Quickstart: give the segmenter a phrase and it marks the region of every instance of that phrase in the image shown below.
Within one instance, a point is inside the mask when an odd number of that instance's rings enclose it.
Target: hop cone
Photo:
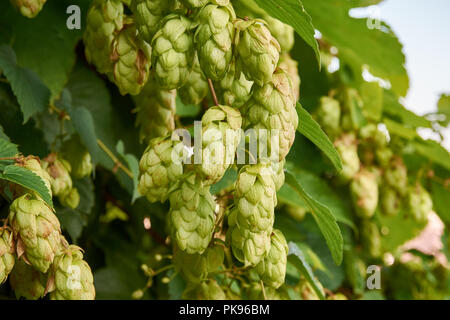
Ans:
[[[256,270],[260,277],[263,282],[268,285],[277,289],[284,283],[286,272],[287,257],[288,251],[288,246],[284,237],[281,231],[274,229],[271,238],[271,245],[270,250],[268,256],[263,259],[256,267]]]
[[[149,76],[149,72],[151,61],[151,48],[149,44],[139,39],[137,35],[136,25],[130,24],[120,31],[114,40],[112,47],[111,59],[113,63],[113,73],[110,77],[118,87],[121,94],[124,95],[128,93],[132,95],[138,95],[147,81]]]
[[[321,97],[319,107],[316,115],[317,119],[321,126],[328,135],[333,138],[339,134],[340,130],[340,124],[341,110],[340,105],[338,101],[332,98],[328,97]]]
[[[285,181],[285,177],[284,170],[285,160],[283,160],[279,162],[271,162],[271,167],[273,171],[273,178],[277,192],[282,187]]]
[[[253,80],[257,84],[261,86],[270,81],[277,65],[279,60],[280,46],[276,39],[272,35],[269,30],[265,25],[264,21],[255,19],[246,21],[238,19],[234,24],[238,32],[236,36],[237,70],[242,71],[249,80]]]
[[[196,284],[189,283],[183,293],[182,298],[190,300],[226,300],[226,295],[222,289],[215,280],[209,280]]]
[[[13,235],[7,228],[1,228],[0,231],[0,285],[4,283],[14,266],[15,262],[15,248],[14,244]]]
[[[292,58],[289,54],[285,53],[280,56],[278,67],[278,68],[283,69],[289,76],[291,80],[296,100],[300,99],[300,87],[301,81],[298,70],[298,62]]]
[[[16,249],[18,257],[23,257],[26,262],[30,264],[36,269],[44,273],[47,271],[53,261],[55,255],[59,249],[61,233],[59,221],[52,211],[42,200],[36,199],[31,199],[28,193],[13,201],[10,207],[9,221],[12,228],[17,247]]]
[[[410,213],[414,219],[416,221],[420,223],[426,223],[428,220],[428,214],[432,211],[433,207],[433,203],[430,194],[420,185],[418,184],[414,186],[409,188],[408,193],[408,201]]]
[[[395,216],[400,210],[402,205],[402,201],[401,197],[398,193],[397,191],[390,187],[386,187],[382,189],[381,195],[381,199],[380,199],[382,211],[385,214],[389,216]]]
[[[80,179],[84,177],[88,176],[92,173],[93,167],[92,160],[90,154],[82,144],[78,135],[73,135],[70,140],[64,143],[61,153],[63,158],[69,162],[71,169],[71,175],[75,178]]]
[[[387,168],[389,165],[393,157],[393,153],[391,149],[387,147],[383,147],[385,148],[377,148],[375,151],[375,155],[377,163],[383,168]]]
[[[36,300],[43,297],[45,292],[45,288],[47,280],[45,275],[27,264],[21,260],[17,260],[15,264],[13,269],[10,275],[10,283],[12,288],[15,292],[15,295],[17,299],[22,297],[29,300]]]
[[[108,73],[113,71],[113,66],[110,58],[111,52],[111,47],[116,33],[123,28],[123,12],[124,8],[122,2],[119,0],[94,0],[89,8],[86,19],[86,29],[83,38],[85,46],[85,54],[88,61],[96,66],[98,71],[101,73]]]
[[[357,143],[356,139],[354,135],[350,133],[345,133],[336,140],[334,144],[337,150],[341,157],[342,161],[343,168],[339,175],[339,179],[343,182],[346,183],[350,181],[360,169],[360,162],[357,151]]]
[[[370,145],[374,148],[380,149],[386,147],[388,143],[388,141],[386,135],[381,131],[378,128],[375,124],[371,123],[367,125],[360,129],[359,134],[361,138],[365,140],[365,144],[366,143]]]
[[[207,81],[200,66],[198,59],[196,54],[193,67],[190,73],[186,83],[178,91],[180,97],[182,101],[185,105],[196,105],[200,103],[207,96],[209,88]]]
[[[218,4],[216,5],[224,6],[228,5],[230,1],[228,0],[180,0],[186,7],[191,8],[199,8],[204,6],[209,3]]]
[[[11,0],[11,3],[19,10],[22,15],[29,18],[33,18],[38,15],[38,14],[42,9],[47,0]]]
[[[61,204],[65,207],[71,208],[72,209],[76,209],[78,206],[80,202],[80,196],[78,191],[76,188],[72,188],[66,193],[58,197],[59,200]]]
[[[286,73],[280,69],[275,72],[271,80],[262,87],[257,87],[254,91],[252,97],[242,110],[245,130],[252,128],[257,133],[260,149],[261,143],[267,147],[267,154],[271,160],[273,158],[281,160],[285,158],[294,142],[296,130],[298,125],[298,116],[295,107],[295,98],[293,93],[291,81]],[[259,149],[260,155],[263,150]]]
[[[131,7],[138,31],[139,31],[139,35],[145,42],[151,43],[153,36],[157,32],[159,24],[163,17],[168,14],[171,10],[173,6],[173,0],[131,0]]]
[[[249,81],[242,72],[237,72],[235,64],[232,60],[230,67],[228,71],[225,75],[220,81],[216,83],[216,88],[221,101],[223,101],[225,104],[235,108],[240,108],[250,99],[251,95],[251,90],[253,85],[253,81]]]
[[[361,218],[367,219],[373,216],[378,205],[378,185],[376,177],[373,173],[366,169],[362,169],[359,173],[356,174],[350,185],[351,195],[353,202],[357,215]]]
[[[160,88],[156,80],[151,76],[139,95],[133,97],[136,105],[136,123],[140,128],[140,137],[141,141],[148,141],[154,138],[166,136],[172,132],[175,128],[174,118],[176,109],[176,90],[165,90]]]
[[[268,286],[264,286],[264,294],[262,288],[262,287],[260,282],[252,282],[248,288],[247,287],[246,293],[248,297],[248,299],[253,300],[285,300],[282,296],[275,288]]]
[[[209,187],[205,187],[202,182],[197,180],[195,174],[191,174],[181,181],[177,189],[170,194],[170,206],[169,219],[173,237],[178,247],[189,254],[199,253],[203,253],[208,246],[213,234],[215,218],[215,203],[213,198],[209,191]]]
[[[55,300],[95,300],[95,289],[93,283],[93,276],[90,268],[86,261],[83,260],[83,256],[82,249],[74,245],[70,245],[64,252],[56,257],[53,263],[47,287],[47,291],[50,292],[50,299]]]
[[[202,118],[202,162],[200,166],[200,172],[204,178],[204,182],[209,185],[218,182],[223,176],[230,165],[233,161],[241,136],[241,130],[242,119],[238,110],[227,106],[216,106],[208,109]]]
[[[158,30],[152,41],[153,54],[152,55],[152,64],[156,72],[156,77],[163,89],[176,89],[184,85],[188,78],[195,57],[193,43],[193,35],[189,30],[191,26],[191,22],[182,15],[175,14],[171,14],[163,19],[161,29]]]
[[[376,258],[381,256],[382,252],[381,240],[381,236],[377,225],[369,220],[363,220],[360,231],[362,239],[362,244],[365,250],[371,257]]]
[[[229,67],[232,56],[232,44],[234,37],[234,29],[233,22],[236,18],[234,10],[230,4],[226,6],[220,6],[212,4],[208,4],[200,10],[197,19],[199,24],[196,30],[194,38],[195,46],[197,50],[199,59],[200,65],[207,78],[214,80],[219,80],[223,78]]]
[[[278,42],[281,48],[281,52],[285,53],[289,52],[292,48],[294,44],[294,29],[290,26],[284,23],[279,20],[268,15],[264,15],[263,18],[267,23],[268,28],[273,36]]]
[[[172,141],[169,136],[164,138],[156,138],[151,140],[140,161],[140,178],[138,188],[140,193],[145,196],[151,202],[159,201],[163,202],[167,199],[169,188],[183,175],[183,165],[182,161],[185,152],[183,144],[179,141]]]
[[[52,190],[54,196],[60,196],[68,193],[72,188],[72,180],[70,176],[71,168],[70,163],[59,156],[59,155],[52,153],[44,159],[43,163],[43,167],[48,173],[50,177],[50,181]]]
[[[51,177],[50,176],[46,170],[42,168],[41,164],[38,158],[32,156],[28,156],[19,160],[16,165],[21,166],[31,171],[40,177],[44,182],[48,190],[50,195],[52,195],[51,181]],[[19,192],[17,192],[21,195],[22,195],[26,192],[30,192],[29,191],[24,189],[25,188],[20,188]],[[36,192],[32,192],[34,196],[39,197],[39,196]]]
[[[384,173],[384,178],[386,183],[400,193],[401,195],[405,195],[407,188],[408,180],[407,173],[407,169],[401,158],[395,155],[391,160],[389,164]]]

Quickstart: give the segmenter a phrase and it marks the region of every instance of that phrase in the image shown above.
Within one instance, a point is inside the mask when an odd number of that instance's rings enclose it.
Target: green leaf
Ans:
[[[50,92],[35,73],[27,69],[17,66],[15,54],[11,47],[4,45],[0,45],[0,68],[3,72],[10,83],[12,90],[18,101],[23,113],[24,123],[35,113],[45,111],[49,104]]]
[[[370,119],[374,121],[380,121],[382,115],[383,109],[383,102],[384,92],[382,87],[376,82],[363,82],[360,88],[361,97],[364,103],[363,112],[366,118]]]
[[[314,51],[318,63],[320,66],[320,53],[318,44],[314,36],[315,34],[315,29],[312,23],[312,19],[311,18],[300,0],[256,0],[254,1],[270,15],[279,20],[287,24],[292,26],[297,33]]]
[[[196,117],[199,113],[201,109],[199,105],[185,105],[181,100],[179,96],[177,94],[176,101],[176,114],[181,117]]]
[[[395,121],[385,118],[383,121],[390,134],[391,135],[395,135],[404,138],[408,140],[412,140],[418,136],[416,130],[407,127]]]
[[[16,145],[0,137],[0,158],[4,158],[15,157],[19,152]],[[4,167],[5,165],[10,164],[14,160],[0,160],[0,169]]]
[[[442,94],[438,102],[438,109],[439,113],[446,115],[448,117],[450,117],[450,95],[444,94]]]
[[[33,172],[25,168],[14,165],[10,165],[5,167],[3,172],[0,176],[0,179],[2,179],[18,184],[39,194],[42,199],[53,209],[53,204],[51,195],[44,182],[43,179]]]
[[[448,170],[450,170],[450,153],[442,146],[438,142],[431,140],[424,140],[420,139],[420,140],[416,139],[412,144],[417,152],[426,158]]]
[[[294,265],[306,279],[311,285],[314,290],[321,300],[325,300],[325,296],[321,286],[314,276],[313,272],[312,272],[311,268],[307,262],[303,253],[299,248],[293,241],[288,243],[289,248],[288,261]]]
[[[409,127],[416,128],[420,127],[427,128],[431,128],[431,124],[429,120],[414,113],[405,108],[399,101],[398,96],[393,92],[388,90],[384,90],[383,99],[383,111],[384,115],[396,121],[404,124]]]
[[[328,208],[314,199],[306,193],[304,189],[300,183],[301,179],[298,179],[288,171],[285,174],[287,184],[294,188],[303,199],[308,206],[315,220],[325,239],[334,261],[337,265],[341,265],[343,254],[343,238],[335,217],[333,216]]]
[[[210,191],[213,195],[217,194],[221,191],[232,186],[236,180],[237,178],[237,172],[234,168],[229,168],[226,172],[225,174],[220,181],[212,185]]]
[[[83,227],[86,223],[80,213],[76,210],[70,208],[62,207],[56,207],[56,214],[60,222],[63,229],[67,231],[72,241],[76,243],[77,239],[81,236]]]
[[[339,155],[337,151],[329,139],[320,126],[302,106],[297,102],[297,111],[299,118],[299,124],[297,130],[301,133],[317,146],[331,161],[335,167],[338,171],[342,170],[342,163]]]
[[[435,181],[431,181],[431,194],[433,202],[434,209],[442,220],[446,225],[450,225],[450,191],[441,184]]]
[[[120,140],[119,140],[116,146],[116,150],[121,157],[125,160],[129,168],[133,175],[133,192],[132,199],[131,203],[135,203],[134,202],[140,195],[138,191],[138,187],[139,167],[139,163],[137,159],[134,155],[130,154],[125,154],[124,143]]]

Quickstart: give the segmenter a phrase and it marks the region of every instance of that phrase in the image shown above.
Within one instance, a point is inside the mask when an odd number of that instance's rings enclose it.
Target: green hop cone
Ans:
[[[31,171],[37,175],[42,179],[46,186],[48,190],[50,195],[52,195],[51,178],[47,171],[41,166],[40,160],[36,157],[32,156],[21,158],[17,161],[16,165],[23,167]],[[25,189],[17,185],[18,188],[17,193],[19,195],[23,195],[24,193],[31,192],[27,189]],[[38,198],[40,198],[36,191],[31,193]]]
[[[270,232],[266,231],[258,232],[253,232],[245,228],[241,228],[236,225],[232,225],[227,232],[227,240],[231,245],[233,253],[236,258],[247,266],[254,266],[261,262],[264,257],[266,257],[270,249]]]
[[[146,42],[150,43],[155,33],[157,32],[160,22],[163,18],[166,15],[173,9],[174,1],[172,0],[131,0],[131,7],[138,31],[139,31],[139,36]]]
[[[295,108],[296,102],[289,77],[283,70],[279,69],[273,75],[272,79],[262,87],[255,88],[252,97],[243,109],[242,113],[244,121],[243,125],[245,130],[253,129],[258,138],[259,154],[259,158],[263,158],[267,155],[269,159],[278,160],[284,160],[294,142],[296,130],[298,125],[298,116]],[[263,148],[267,147],[266,154]]]
[[[380,200],[382,211],[385,215],[389,216],[393,216],[397,215],[400,210],[402,206],[402,199],[400,195],[397,191],[390,187],[384,187],[381,191],[381,196]]]
[[[281,189],[281,188],[284,184],[285,180],[284,167],[285,163],[285,159],[281,160],[283,161],[277,162],[271,162],[271,166],[273,173],[273,178],[276,190],[277,191]]]
[[[284,236],[280,230],[274,229],[271,238],[271,245],[270,250],[268,256],[263,259],[256,267],[256,270],[264,284],[268,285],[276,289],[280,287],[285,281],[286,269],[288,250],[288,246]]]
[[[188,283],[184,292],[183,291],[182,299],[195,300],[226,300],[226,296],[223,290],[215,280],[207,280],[200,283],[192,284],[194,283]]]
[[[45,273],[49,268],[56,254],[60,248],[61,236],[60,224],[56,216],[46,204],[42,200],[36,199],[32,199],[28,193],[14,200],[10,207],[10,213],[8,219],[12,229],[16,243],[17,256],[24,259],[28,263],[32,265],[35,269]]]
[[[393,153],[391,149],[387,147],[383,147],[385,148],[377,148],[375,151],[375,157],[378,164],[383,168],[387,168],[389,165],[393,157]]]
[[[382,255],[382,251],[381,236],[377,225],[373,222],[369,220],[363,220],[360,228],[361,242],[365,251],[370,257],[374,258],[378,258]]]
[[[186,105],[196,105],[203,101],[203,99],[207,96],[209,88],[208,83],[204,75],[199,63],[198,59],[196,54],[194,64],[186,83],[177,91],[182,101]]]
[[[72,189],[72,180],[70,175],[71,169],[70,163],[64,159],[61,158],[59,154],[52,153],[43,160],[42,166],[48,173],[50,177],[50,181],[52,190],[54,196],[58,196],[66,194]]]
[[[39,14],[47,0],[11,0],[11,3],[19,10],[22,15],[28,18],[33,18]]]
[[[338,177],[340,181],[344,183],[348,183],[357,173],[360,169],[360,162],[357,151],[357,142],[355,136],[351,133],[345,133],[338,138],[334,143],[336,149],[341,157],[342,161],[343,168]]]
[[[230,2],[230,0],[180,0],[182,4],[189,8],[200,8],[204,6],[209,3],[212,3],[217,5],[224,6],[228,5]]]
[[[234,161],[235,154],[241,138],[241,131],[242,119],[239,111],[233,108],[226,106],[216,106],[208,109],[202,117],[202,163],[197,166],[199,173],[204,177],[203,182],[208,185],[216,183],[221,179],[229,167]]]
[[[236,38],[237,70],[242,71],[249,80],[253,80],[257,85],[261,86],[270,81],[279,61],[279,56],[281,48],[278,42],[272,35],[266,26],[264,21],[256,19],[246,20],[237,19],[235,22],[235,27],[237,30]]]
[[[139,38],[138,38],[136,26],[133,24],[129,24],[124,27],[115,38],[112,47],[111,59],[113,63],[113,72],[110,77],[118,87],[121,94],[123,95],[128,94],[135,95],[139,94],[147,81],[150,73],[151,57],[151,48],[149,44]]]
[[[93,276],[90,268],[86,261],[83,260],[83,256],[82,249],[74,245],[70,245],[65,251],[56,257],[52,266],[46,290],[50,293],[50,299],[55,300],[95,300],[95,290],[93,282]]]
[[[268,29],[278,42],[283,53],[289,52],[293,48],[294,42],[294,30],[291,26],[284,23],[279,20],[268,15],[264,15],[262,18],[267,22]]]
[[[21,260],[17,260],[15,264],[13,269],[10,275],[10,282],[11,286],[15,293],[16,298],[18,299],[22,297],[29,300],[36,300],[41,298],[44,296],[46,283],[47,282],[46,275],[36,270]]]
[[[147,142],[154,138],[167,136],[169,134],[175,129],[175,120],[174,120],[176,109],[176,90],[169,90],[161,89],[154,77],[153,72],[140,94],[133,97],[136,107],[135,112],[137,113],[136,120],[136,125],[140,127],[140,140]]]
[[[420,223],[426,223],[428,220],[428,214],[432,211],[433,207],[433,203],[430,194],[419,184],[413,186],[408,189],[408,197],[409,211],[414,220]]]
[[[371,218],[373,216],[378,205],[378,186],[377,179],[374,173],[366,169],[363,169],[355,175],[350,185],[351,196],[355,210],[357,214],[360,218],[367,219]]]
[[[216,87],[219,100],[224,102],[224,104],[236,108],[240,108],[250,99],[253,82],[248,80],[242,72],[236,72],[236,67],[234,62],[232,60],[230,67],[228,71],[225,75],[220,81],[216,82]]]
[[[71,167],[71,174],[74,178],[79,179],[90,175],[93,169],[93,165],[90,153],[86,149],[82,144],[79,135],[73,135],[70,139],[63,144],[61,152],[62,157],[68,161]]]
[[[319,108],[316,114],[318,122],[327,134],[333,139],[339,135],[340,131],[340,127],[341,109],[340,105],[338,101],[332,98],[324,96],[320,98]]]
[[[161,87],[165,89],[177,89],[181,87],[186,83],[193,65],[195,54],[193,43],[193,36],[190,30],[192,22],[182,15],[178,14],[170,14],[163,19],[161,26],[153,38],[152,43],[153,52],[152,55],[152,64],[156,73],[156,77]]]
[[[183,175],[183,164],[182,162],[185,157],[186,151],[182,142],[173,140],[169,137],[164,137],[151,140],[140,161],[140,175],[138,187],[140,194],[146,196],[150,202],[154,202],[159,201],[164,202],[168,196],[169,188]]]
[[[215,209],[216,205],[208,187],[203,185],[203,183],[197,179],[195,174],[192,173],[180,180],[178,187],[170,194],[170,209],[169,216],[171,231],[173,238],[180,249],[190,254],[196,253],[200,254],[205,251],[213,235],[215,218]]]
[[[86,29],[83,38],[85,46],[85,54],[88,61],[96,66],[97,70],[101,73],[109,73],[113,71],[113,65],[110,57],[112,44],[116,34],[121,30],[123,26],[124,8],[123,3],[119,0],[94,0],[89,8],[86,19]]]
[[[407,174],[407,169],[402,159],[397,156],[393,156],[390,161],[389,165],[386,169],[384,173],[384,180],[386,184],[394,189],[398,192],[403,196],[407,190],[408,179]]]
[[[289,54],[285,53],[280,56],[278,67],[278,68],[283,69],[289,76],[292,83],[292,85],[294,92],[295,99],[298,100],[300,97],[300,87],[301,81],[298,70],[298,62],[292,58]]]
[[[59,196],[58,198],[61,204],[65,207],[67,207],[72,209],[76,209],[78,206],[80,202],[80,196],[78,190],[75,188],[71,188],[68,192]]]
[[[383,132],[379,130],[376,124],[371,123],[359,129],[359,136],[374,148],[380,149],[386,147],[388,143],[387,137]]]
[[[195,46],[198,53],[199,63],[207,78],[214,80],[219,80],[223,78],[229,67],[232,57],[232,44],[234,37],[234,29],[233,22],[236,18],[234,10],[231,4],[224,6],[220,6],[213,4],[208,4],[201,9],[197,17],[198,24],[194,37]]]
[[[252,282],[249,286],[246,291],[246,294],[249,300],[285,300],[285,299],[275,288],[268,286],[264,286],[264,293],[262,286],[260,282]]]
[[[15,247],[14,242],[13,235],[7,228],[3,227],[4,228],[0,228],[0,285],[4,283],[12,270],[14,266],[15,262]]]

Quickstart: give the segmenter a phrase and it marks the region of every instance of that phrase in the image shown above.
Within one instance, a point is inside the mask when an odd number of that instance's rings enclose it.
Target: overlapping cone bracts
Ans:
[[[236,18],[234,10],[231,4],[224,6],[220,6],[213,4],[208,4],[201,9],[196,19],[198,24],[194,37],[194,41],[201,67],[207,78],[214,80],[219,80],[223,78],[229,67],[233,53],[233,43],[235,30],[233,22]]]
[[[247,20],[235,19],[236,37],[236,51],[237,57],[236,64],[238,72],[242,71],[248,79],[253,80],[257,85],[261,86],[270,81],[275,70],[278,64],[280,51],[280,45],[267,28],[264,21],[256,19]]]
[[[205,186],[192,172],[180,181],[178,186],[170,195],[170,208],[169,217],[171,232],[173,239],[179,248],[189,254],[202,253],[206,250],[213,235],[215,219],[215,209],[216,205],[212,196],[209,190],[209,186]]]
[[[158,30],[159,24],[163,17],[169,13],[174,6],[174,0],[131,0],[131,7],[138,31],[139,31],[139,35],[145,42],[151,43],[152,39],[154,35]]]
[[[288,246],[284,236],[280,230],[274,229],[271,238],[271,245],[269,253],[256,267],[256,270],[259,275],[261,279],[265,284],[277,289],[284,283],[285,279],[286,269],[288,250]]]
[[[85,46],[85,54],[88,61],[96,66],[97,70],[101,73],[107,74],[113,71],[113,66],[111,58],[112,43],[117,33],[123,28],[124,8],[123,3],[119,0],[94,0],[89,8],[86,19],[86,29],[83,38]]]
[[[378,199],[379,193],[377,179],[374,173],[366,169],[361,169],[355,176],[350,184],[350,188],[353,205],[357,214],[360,218],[367,219],[371,218],[374,214],[378,205]]]
[[[95,300],[95,289],[93,283],[93,276],[90,268],[86,261],[83,260],[83,256],[82,249],[74,245],[70,245],[68,248],[63,250],[63,253],[55,257],[49,277],[46,290],[50,293],[50,299],[55,300]]]
[[[61,231],[59,222],[56,216],[46,204],[41,199],[33,199],[28,193],[14,200],[10,207],[10,212],[8,218],[9,223],[13,231],[16,247],[17,256],[33,266],[37,270],[45,273],[49,268],[60,248],[61,240]]]
[[[131,24],[125,25],[115,38],[112,44],[111,58],[113,65],[113,72],[111,78],[117,86],[121,94],[124,95],[128,93],[132,95],[138,95],[147,81],[150,73],[151,59],[151,48],[148,43],[138,38],[135,24],[130,22]]]
[[[71,167],[71,175],[75,178],[80,179],[84,177],[88,176],[92,173],[93,167],[91,156],[90,154],[82,144],[78,135],[74,135],[68,141],[63,144],[61,153],[63,158],[67,160]]]
[[[294,142],[296,130],[298,125],[298,116],[295,108],[296,102],[289,77],[283,70],[279,69],[272,75],[272,79],[262,87],[256,87],[251,98],[242,110],[244,130],[253,129],[258,137],[259,147],[263,141],[267,147],[267,156],[272,159],[278,155],[278,160],[284,160]],[[265,133],[259,129],[267,130]],[[258,154],[261,155],[261,149]],[[265,141],[260,140],[265,139]]]
[[[43,297],[45,292],[45,287],[47,279],[46,275],[38,271],[21,260],[17,260],[11,273],[9,278],[11,286],[15,293],[16,298],[18,299],[22,297],[29,300],[35,300],[39,299]]]
[[[280,190],[283,185],[285,181],[284,167],[285,163],[285,159],[281,160],[283,161],[275,162],[271,162],[271,166],[273,173],[273,178],[276,190],[276,191]]]
[[[207,95],[209,91],[208,83],[202,70],[199,63],[198,58],[196,53],[193,67],[186,82],[178,91],[180,98],[185,105],[196,105],[202,102]]]
[[[247,289],[246,292],[248,299],[253,300],[284,300],[281,294],[274,288],[269,286],[265,286],[264,288],[264,292],[263,294],[263,289],[260,282],[252,282]]]
[[[233,162],[237,148],[240,142],[241,136],[241,130],[242,120],[239,110],[227,106],[223,106],[219,105],[208,109],[202,118],[202,163],[197,167],[204,183],[208,185],[214,184],[222,178],[226,171]]]
[[[169,137],[157,138],[151,140],[140,161],[140,175],[138,187],[140,194],[146,196],[150,202],[155,202],[159,201],[163,202],[167,199],[170,187],[179,180],[183,174],[183,165],[182,160],[185,156],[185,150],[182,142],[173,140]]]
[[[321,126],[327,134],[329,136],[333,139],[339,135],[340,131],[341,108],[338,100],[332,99],[334,98],[324,96],[320,98],[319,106],[316,115],[318,121]]]
[[[217,282],[218,281],[210,279],[197,284],[189,283],[183,293],[182,298],[190,300],[226,300],[226,296],[225,293]]]
[[[357,141],[355,135],[352,133],[344,133],[333,143],[340,156],[342,160],[342,164],[343,168],[338,177],[341,182],[346,183],[350,181],[360,169],[360,162],[357,151]]]
[[[210,3],[222,6],[225,6],[229,4],[230,2],[230,0],[180,0],[182,4],[189,8],[200,8]]]
[[[50,182],[52,190],[54,196],[60,196],[66,194],[71,190],[73,185],[72,180],[70,175],[71,169],[70,163],[64,159],[62,159],[57,153],[52,153],[45,158],[42,163],[43,170],[46,170],[50,177]]]
[[[408,180],[407,173],[407,169],[404,163],[402,158],[397,156],[393,156],[390,160],[389,164],[384,173],[384,179],[387,185],[393,188],[402,195],[406,195]]]
[[[290,51],[293,47],[294,43],[294,30],[291,26],[284,23],[279,20],[268,15],[265,15],[261,18],[266,21],[268,29],[278,42],[280,46],[282,53],[286,53]]]
[[[291,57],[288,53],[283,53],[280,57],[278,68],[283,69],[289,76],[292,83],[293,91],[294,89],[294,94],[296,101],[298,101],[300,97],[300,91],[301,79],[298,70],[298,62]]]
[[[72,209],[76,209],[78,206],[80,202],[80,196],[78,190],[75,188],[71,188],[68,192],[58,197],[59,200],[61,204],[65,207],[67,207]]]
[[[164,137],[171,133],[175,128],[175,123],[174,118],[176,110],[176,90],[162,90],[152,74],[139,95],[133,96],[136,107],[136,125],[140,127],[140,140],[148,142],[150,140],[157,137]]]
[[[417,185],[411,186],[408,190],[408,199],[409,211],[414,220],[420,223],[426,223],[428,220],[428,214],[432,211],[433,207],[433,203],[430,194],[419,184],[415,184]]]
[[[193,64],[195,53],[193,42],[193,35],[190,30],[192,22],[184,16],[179,14],[170,14],[164,18],[161,23],[161,27],[154,36],[151,45],[153,49],[152,56],[152,65],[156,73],[156,77],[161,87],[165,89],[177,89],[183,86],[186,82]]]
[[[12,270],[14,266],[15,262],[15,246],[12,232],[8,228],[4,227],[0,229],[0,285],[4,283]]]
[[[374,258],[378,258],[382,255],[382,251],[381,236],[378,227],[375,223],[370,220],[363,220],[360,229],[360,233],[362,238],[361,241],[366,254]]]
[[[242,72],[237,72],[236,69],[235,62],[231,61],[230,67],[228,71],[223,78],[219,81],[215,82],[215,88],[219,97],[219,101],[223,101],[224,104],[236,108],[240,108],[249,100],[251,96],[251,92],[253,85],[254,81],[249,81]]]
[[[11,0],[11,3],[19,10],[22,15],[29,18],[33,18],[38,15],[38,14],[42,9],[47,0]]]

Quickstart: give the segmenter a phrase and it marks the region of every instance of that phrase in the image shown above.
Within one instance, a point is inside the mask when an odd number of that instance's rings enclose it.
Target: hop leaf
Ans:
[[[360,162],[357,151],[357,144],[356,137],[351,133],[345,133],[340,136],[334,143],[335,147],[339,154],[342,160],[342,166],[343,168],[338,177],[341,182],[346,183],[350,181],[360,169]]]
[[[158,29],[159,24],[163,17],[170,12],[174,5],[174,0],[131,0],[131,7],[138,31],[139,31],[139,36],[146,42],[150,43],[154,35]]]
[[[229,67],[232,56],[232,44],[234,37],[234,29],[233,22],[236,18],[234,10],[231,5],[224,6],[220,6],[212,4],[208,4],[201,9],[197,17],[198,24],[194,38],[195,46],[197,50],[199,59],[199,63],[207,78],[214,80],[219,80],[223,78]]]
[[[19,10],[22,15],[29,18],[33,18],[38,15],[38,14],[42,9],[47,0],[11,0],[11,3]]]
[[[355,210],[357,214],[360,218],[367,219],[373,216],[378,205],[378,185],[375,174],[366,169],[362,169],[361,171],[356,174],[350,185],[351,195]]]
[[[45,285],[47,280],[46,276],[42,273],[36,270],[32,267],[28,265],[22,260],[18,260],[15,264],[13,269],[10,275],[10,283],[12,288],[15,292],[16,298],[18,299],[22,297],[29,300],[36,300],[43,297],[45,292]]]
[[[180,97],[183,103],[187,105],[195,105],[200,103],[207,96],[209,88],[207,81],[199,64],[198,58],[196,54],[194,64],[189,76],[185,85],[181,87],[178,91]]]
[[[15,247],[13,238],[13,234],[6,228],[1,228],[0,231],[0,284],[3,284],[12,270],[14,266],[15,260]]]
[[[251,95],[251,90],[253,85],[253,81],[249,81],[242,72],[237,73],[236,71],[235,62],[231,60],[231,64],[229,70],[221,80],[217,82],[215,87],[218,95],[225,104],[235,108],[240,108],[250,99]]]
[[[10,213],[8,219],[12,228],[17,247],[16,249],[18,258],[22,257],[26,262],[30,264],[36,269],[44,273],[48,270],[56,254],[60,248],[61,236],[60,224],[57,218],[42,200],[36,199],[31,199],[30,194],[26,194],[13,201],[10,207]]]
[[[51,182],[51,178],[47,171],[42,167],[39,158],[32,156],[21,158],[17,161],[16,165],[21,166],[33,172],[37,175],[43,180],[45,184],[48,189],[50,196],[52,193]],[[19,195],[24,195],[22,194],[26,193],[30,191],[17,185],[16,193]],[[41,197],[35,192],[31,193],[38,198]]]

